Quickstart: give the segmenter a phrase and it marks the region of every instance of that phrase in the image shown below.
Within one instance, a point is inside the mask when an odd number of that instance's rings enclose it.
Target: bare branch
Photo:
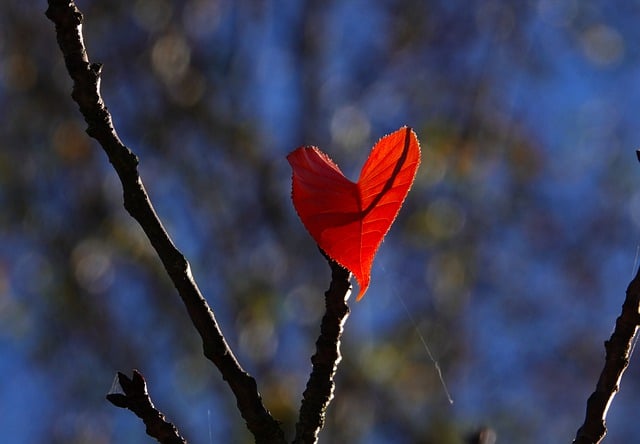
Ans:
[[[138,371],[134,370],[132,379],[122,373],[118,372],[118,378],[119,384],[124,393],[110,393],[105,398],[118,407],[129,409],[139,417],[143,421],[146,426],[146,433],[162,444],[185,444],[186,440],[181,437],[176,427],[171,423],[166,421],[164,415],[156,409],[152,402],[147,390],[146,382],[143,377]]]
[[[625,300],[622,307],[621,315],[617,318],[615,328],[609,340],[605,342],[606,357],[604,366],[594,391],[587,401],[586,417],[583,425],[578,429],[574,444],[589,444],[600,443],[607,433],[606,422],[606,415],[613,398],[619,389],[621,378],[629,363],[629,359],[632,351],[636,333],[640,324],[640,269],[627,288]]]
[[[296,426],[296,435],[293,444],[308,444],[317,442],[318,435],[324,424],[326,409],[332,399],[335,385],[333,379],[341,358],[340,351],[340,339],[344,324],[349,314],[349,308],[346,301],[351,293],[350,272],[326,256],[332,271],[332,280],[329,288],[325,295],[326,311],[321,324],[321,332],[316,344],[316,352],[311,358],[313,369],[304,392],[300,412],[299,420]]]
[[[194,325],[202,338],[204,353],[218,368],[234,393],[238,407],[257,443],[284,443],[284,437],[279,425],[262,404],[256,382],[239,364],[225,340],[214,316],[191,274],[189,263],[172,242],[153,208],[137,169],[138,160],[136,155],[121,142],[113,126],[111,117],[100,94],[100,76],[102,65],[89,62],[82,34],[82,14],[71,0],[49,0],[46,15],[55,24],[58,43],[63,53],[67,69],[73,81],[72,97],[77,103],[88,125],[87,133],[98,141],[104,150],[122,182],[124,198],[124,206],[131,216],[138,221],[157,253],[184,303]]]

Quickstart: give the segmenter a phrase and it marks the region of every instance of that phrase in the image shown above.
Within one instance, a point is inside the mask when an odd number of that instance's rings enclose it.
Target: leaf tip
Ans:
[[[367,277],[363,277],[363,279],[359,279],[357,275],[356,277],[359,287],[359,292],[356,298],[356,302],[358,302],[363,298],[369,287],[370,279]]]

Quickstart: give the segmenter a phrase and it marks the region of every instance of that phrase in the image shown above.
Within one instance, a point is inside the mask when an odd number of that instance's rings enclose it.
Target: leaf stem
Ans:
[[[332,400],[335,386],[333,379],[341,359],[340,348],[340,340],[345,322],[349,314],[349,308],[347,304],[351,291],[350,272],[325,255],[332,271],[332,278],[329,289],[325,293],[326,310],[321,323],[321,332],[316,342],[316,352],[311,359],[313,369],[304,392],[301,406],[299,419],[296,425],[296,434],[293,444],[311,444],[317,442],[318,435],[324,424],[327,407]]]

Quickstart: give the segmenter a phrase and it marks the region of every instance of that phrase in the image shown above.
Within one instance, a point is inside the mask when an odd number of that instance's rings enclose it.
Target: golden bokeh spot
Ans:
[[[22,92],[29,90],[35,86],[37,79],[37,68],[32,58],[20,53],[8,55],[4,61],[2,76],[2,80],[7,89]]]
[[[588,60],[594,64],[602,66],[614,64],[620,61],[624,55],[625,49],[625,41],[617,30],[603,24],[597,24],[586,29],[580,36],[583,51]]]
[[[189,70],[191,58],[191,49],[183,35],[175,33],[170,33],[159,38],[153,46],[151,55],[152,65],[155,72],[166,84],[173,84],[181,80]]]
[[[52,140],[53,147],[55,151],[65,163],[74,164],[85,162],[91,155],[90,141],[88,136],[75,120],[67,120],[60,123],[55,129],[53,133]]]

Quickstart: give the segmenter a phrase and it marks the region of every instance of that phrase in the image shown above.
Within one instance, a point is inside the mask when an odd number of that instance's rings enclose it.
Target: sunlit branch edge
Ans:
[[[615,328],[609,340],[605,342],[606,357],[604,366],[597,383],[595,391],[588,398],[584,423],[578,430],[573,444],[593,444],[600,443],[604,438],[607,432],[606,421],[607,411],[620,387],[621,380],[624,372],[628,366],[640,320],[640,268],[636,275],[630,283],[626,291],[626,295],[620,316],[616,320]]]

